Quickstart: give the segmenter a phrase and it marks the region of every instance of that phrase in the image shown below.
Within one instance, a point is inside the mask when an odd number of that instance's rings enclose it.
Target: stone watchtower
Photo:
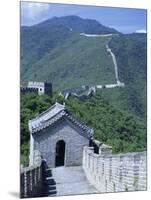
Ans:
[[[30,165],[34,165],[35,159],[35,152],[38,150],[41,154],[43,158],[48,162],[49,167],[55,167],[65,165],[65,166],[80,165],[82,164],[83,146],[89,146],[91,140],[93,135],[93,130],[82,123],[70,114],[65,107],[66,106],[56,103],[47,110],[35,118],[29,121],[30,139]]]
[[[29,88],[33,88],[38,89],[38,94],[41,95],[45,94],[49,96],[52,96],[52,84],[51,83],[43,82],[39,82],[29,81],[28,84],[27,88],[28,87]]]

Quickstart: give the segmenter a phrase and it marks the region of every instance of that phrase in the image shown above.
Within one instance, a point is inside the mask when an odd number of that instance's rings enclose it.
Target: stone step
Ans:
[[[47,168],[46,171],[52,171],[52,169],[51,168]]]
[[[56,189],[55,191],[48,191],[48,196],[52,195],[56,195],[57,193]]]
[[[55,188],[54,190],[49,190],[48,193],[55,192],[57,192]]]
[[[46,179],[46,184],[49,185],[56,185],[56,183],[53,178],[49,179],[50,178]]]
[[[52,179],[53,181],[53,177],[46,177],[46,180],[51,180]]]
[[[46,173],[46,177],[52,177],[52,171],[51,170],[47,170]]]
[[[56,186],[52,185],[48,185],[48,189],[51,190],[56,190]]]

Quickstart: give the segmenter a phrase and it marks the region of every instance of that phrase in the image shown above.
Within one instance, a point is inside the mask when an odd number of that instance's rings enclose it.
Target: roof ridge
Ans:
[[[57,102],[54,104],[46,110],[39,114],[37,114],[39,115],[34,118],[28,121],[30,122],[34,121],[38,119],[44,115],[45,114],[52,110],[53,108],[57,106],[62,107],[62,111],[63,110],[65,109],[65,105],[64,105],[61,104]],[[60,109],[59,113],[61,111]]]
[[[65,104],[63,105],[57,102],[50,107],[50,108],[43,112],[35,118],[33,120],[29,120],[29,122],[28,123],[30,132],[35,133],[52,125],[60,119],[65,116],[70,121],[80,128],[82,131],[85,136],[85,133],[83,132],[87,132],[86,137],[91,137],[93,134],[93,128],[92,128],[88,126],[83,122],[75,116],[71,112],[66,109]],[[52,109],[52,113],[51,111]]]
[[[79,123],[83,126],[89,129],[93,129],[88,126],[82,121],[70,112],[71,111],[66,110],[67,113],[72,117]]]
[[[36,132],[40,131],[40,130],[44,129],[53,124],[57,121],[64,116],[65,116],[70,120],[77,126],[82,129],[82,130],[87,132],[89,136],[92,136],[93,134],[93,128],[88,127],[87,125],[79,120],[75,117],[69,112],[66,110],[61,110],[61,111],[57,113],[52,117],[45,121],[44,121],[36,127],[33,127],[31,128],[33,133]]]

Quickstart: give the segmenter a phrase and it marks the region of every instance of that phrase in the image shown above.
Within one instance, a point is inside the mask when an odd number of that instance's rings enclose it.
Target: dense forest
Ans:
[[[146,124],[139,118],[134,115],[132,115],[127,112],[122,110],[117,107],[112,105],[99,93],[95,96],[89,97],[83,101],[79,101],[77,98],[71,97],[67,100],[65,102],[67,108],[74,116],[78,118],[87,125],[94,129],[94,138],[99,140],[107,144],[112,145],[114,153],[122,152],[141,151],[146,149]],[[57,101],[57,102],[62,103],[64,102],[64,99],[56,93],[53,94],[53,97],[49,97],[45,95],[43,96],[39,96],[33,93],[29,94],[21,95],[21,163],[28,166],[29,144],[29,139],[28,120],[36,116],[40,113],[48,108]]]

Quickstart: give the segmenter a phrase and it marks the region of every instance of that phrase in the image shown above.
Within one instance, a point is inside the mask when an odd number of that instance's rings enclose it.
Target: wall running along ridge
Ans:
[[[119,154],[115,155],[111,154],[95,154],[94,151],[93,147],[84,147],[83,154],[83,168],[88,179],[91,184],[95,186],[98,191],[102,193],[107,192],[115,192],[130,191],[145,190],[147,189],[146,170],[146,152],[127,153],[123,154]]]

